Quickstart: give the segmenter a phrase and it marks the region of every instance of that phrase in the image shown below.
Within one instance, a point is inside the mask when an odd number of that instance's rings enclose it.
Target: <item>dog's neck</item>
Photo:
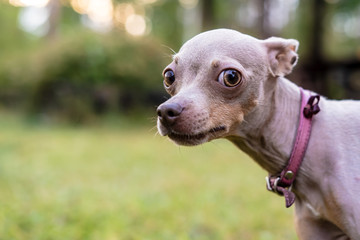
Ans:
[[[288,80],[283,78],[271,79],[264,85],[264,92],[259,104],[254,111],[246,116],[244,121],[238,129],[236,135],[227,138],[249,155],[261,166],[271,174],[279,174],[286,165],[291,153],[299,119],[300,100],[301,100],[299,87],[292,83]]]

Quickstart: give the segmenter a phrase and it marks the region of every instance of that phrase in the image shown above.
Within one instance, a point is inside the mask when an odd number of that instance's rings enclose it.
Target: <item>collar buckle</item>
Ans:
[[[286,207],[290,207],[295,201],[295,194],[291,190],[297,174],[299,170],[305,154],[308,144],[310,137],[312,125],[312,116],[320,111],[319,105],[320,97],[319,95],[311,96],[310,92],[306,95],[303,89],[300,88],[301,99],[299,124],[298,126],[294,145],[287,165],[281,173],[277,176],[272,176],[266,177],[266,184],[268,190],[276,193],[281,196],[284,196],[286,201]]]
[[[278,189],[281,186],[278,186],[278,184],[281,178],[279,177],[275,178],[271,177],[266,176],[268,177],[265,177],[267,190],[268,190],[277,194],[281,196],[283,196],[284,195],[282,191]],[[288,191],[292,191],[292,188],[293,184],[292,184],[288,187],[282,187],[280,188],[287,189]],[[273,178],[272,182],[271,179],[271,178]]]
[[[279,183],[281,179],[280,177],[266,177],[265,180],[266,178],[267,189],[279,195],[280,196],[284,196],[285,200],[286,207],[288,208],[293,205],[293,204],[295,201],[295,195],[292,191],[292,184],[288,187],[283,187],[279,185]]]

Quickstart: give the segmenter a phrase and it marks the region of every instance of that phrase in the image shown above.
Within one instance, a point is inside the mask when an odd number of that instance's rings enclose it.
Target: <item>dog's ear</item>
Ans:
[[[262,41],[267,49],[267,52],[269,64],[269,68],[270,72],[274,77],[279,76],[284,76],[290,73],[297,62],[298,58],[297,51],[299,44],[298,40],[292,39],[285,39],[276,37],[272,37]]]

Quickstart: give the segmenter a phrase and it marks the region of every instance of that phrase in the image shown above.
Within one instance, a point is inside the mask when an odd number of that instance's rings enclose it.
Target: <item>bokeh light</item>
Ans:
[[[46,35],[49,29],[49,21],[48,23],[50,13],[47,8],[43,7],[27,7],[20,10],[18,22],[20,28],[25,31],[32,34],[40,37]]]
[[[111,28],[113,23],[113,5],[111,0],[71,0],[70,3],[74,10],[79,13],[82,14],[86,14],[88,18],[93,22],[88,24],[87,25],[91,27],[95,30],[107,30]]]
[[[25,7],[29,6],[40,7],[46,6],[48,4],[49,0],[9,0],[9,3],[14,6],[21,7]]]
[[[129,3],[120,3],[122,4],[118,4],[115,8],[114,15],[114,19],[117,23],[125,25],[126,21],[128,17],[135,14],[135,9],[133,5]]]
[[[145,18],[141,15],[133,14],[128,17],[125,23],[125,28],[128,33],[135,36],[141,36],[145,34],[146,32],[146,22]]]

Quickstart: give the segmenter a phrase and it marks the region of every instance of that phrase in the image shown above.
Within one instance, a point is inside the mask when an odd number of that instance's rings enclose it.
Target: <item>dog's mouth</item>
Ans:
[[[195,134],[188,134],[180,133],[172,131],[171,132],[167,134],[169,138],[173,140],[176,143],[182,145],[189,145],[187,146],[193,145],[197,145],[213,139],[218,132],[225,131],[227,127],[223,126],[220,126],[213,128],[208,131]]]

